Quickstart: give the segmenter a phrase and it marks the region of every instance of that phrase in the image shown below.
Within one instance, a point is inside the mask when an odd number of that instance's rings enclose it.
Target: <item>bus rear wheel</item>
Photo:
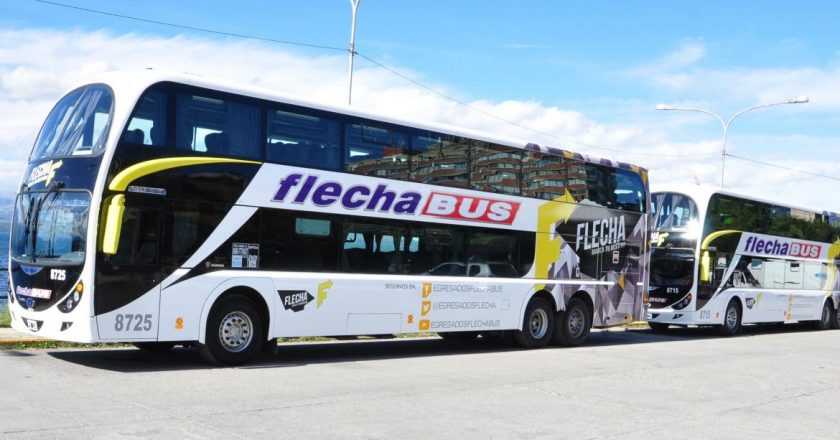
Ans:
[[[831,329],[840,329],[840,307],[835,307],[834,312]]]
[[[727,305],[724,315],[724,321],[719,329],[719,333],[723,336],[732,336],[738,333],[741,329],[741,325],[742,315],[740,303],[738,300],[733,298]]]
[[[517,345],[523,348],[540,348],[546,346],[551,339],[554,329],[555,324],[554,320],[555,312],[549,301],[544,298],[538,297],[534,297],[529,302],[526,308],[523,321],[522,329],[513,332],[513,336]]]
[[[592,313],[587,304],[581,298],[572,298],[568,303],[565,311],[558,313],[558,324],[555,328],[554,335],[555,342],[563,346],[577,346],[585,342],[591,330],[592,317]]]
[[[829,299],[827,299],[824,303],[822,310],[820,319],[813,322],[813,328],[817,330],[826,330],[832,328],[836,321],[836,314]]]
[[[212,308],[206,325],[205,344],[198,344],[198,350],[204,359],[214,364],[233,365],[242,364],[250,360],[260,353],[262,347],[263,323],[256,306],[247,298],[237,295],[222,297]]]

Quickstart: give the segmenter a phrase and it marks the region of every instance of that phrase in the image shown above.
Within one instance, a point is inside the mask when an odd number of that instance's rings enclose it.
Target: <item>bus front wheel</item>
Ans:
[[[738,333],[741,328],[742,312],[739,300],[733,298],[727,305],[724,315],[724,321],[719,329],[719,333],[723,336],[732,336]]]
[[[255,305],[247,298],[237,295],[222,297],[212,308],[208,319],[204,344],[198,344],[198,350],[204,359],[214,364],[235,365],[243,364],[258,355],[262,347],[263,323],[259,312]]]

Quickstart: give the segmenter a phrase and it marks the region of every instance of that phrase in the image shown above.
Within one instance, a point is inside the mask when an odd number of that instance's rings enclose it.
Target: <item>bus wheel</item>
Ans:
[[[840,308],[835,308],[834,312],[831,329],[840,329]]]
[[[579,298],[572,298],[568,303],[565,311],[558,313],[558,324],[555,328],[554,335],[555,342],[564,346],[577,346],[586,341],[591,329],[591,318],[592,314],[585,302]]]
[[[670,326],[670,325],[666,323],[648,322],[648,324],[651,330],[655,333],[666,333]]]
[[[724,315],[724,321],[719,329],[719,333],[723,336],[731,336],[737,334],[740,330],[742,317],[740,304],[738,300],[733,298],[727,305]]]
[[[198,352],[208,361],[216,364],[235,365],[242,364],[250,360],[259,353],[262,347],[263,324],[259,312],[250,300],[237,295],[222,298],[212,308],[208,319],[204,344],[198,344]]]
[[[176,344],[173,342],[136,342],[131,344],[141,350],[145,352],[154,354],[161,353],[165,352],[173,348]]]
[[[543,298],[539,297],[534,297],[529,302],[525,311],[522,329],[514,331],[513,335],[517,345],[523,348],[538,348],[546,346],[551,339],[554,329],[555,322],[554,321],[555,312],[550,302]]]
[[[836,315],[831,304],[830,300],[825,300],[823,306],[820,319],[812,323],[814,329],[819,330],[826,330],[832,328],[832,327],[836,321]]]
[[[469,331],[465,332],[439,332],[438,334],[442,339],[453,342],[470,342],[475,340],[479,336],[479,332],[474,332]]]

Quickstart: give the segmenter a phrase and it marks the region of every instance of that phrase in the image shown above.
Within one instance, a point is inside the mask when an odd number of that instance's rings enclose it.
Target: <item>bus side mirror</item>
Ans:
[[[104,226],[103,227],[102,252],[106,254],[113,255],[117,253],[122,223],[123,216],[125,209],[125,195],[116,195],[109,199],[106,209]]]

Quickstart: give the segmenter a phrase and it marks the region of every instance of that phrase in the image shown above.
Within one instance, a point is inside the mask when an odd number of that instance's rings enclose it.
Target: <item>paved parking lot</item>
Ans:
[[[378,438],[401,439],[457,438],[515,438],[632,439],[670,438],[840,439],[840,391],[840,331],[814,332],[803,328],[749,328],[744,336],[722,339],[703,329],[677,330],[663,337],[644,330],[595,332],[586,347],[522,351],[486,342],[460,347],[435,338],[287,345],[253,365],[239,368],[211,368],[189,350],[177,350],[167,357],[148,357],[134,349],[0,351],[0,439],[44,438]]]

